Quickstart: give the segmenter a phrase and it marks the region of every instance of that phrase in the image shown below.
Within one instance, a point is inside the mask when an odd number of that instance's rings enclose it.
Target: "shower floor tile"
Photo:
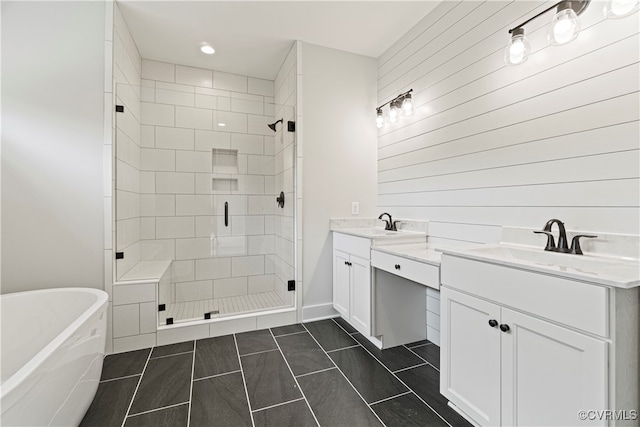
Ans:
[[[108,355],[104,364],[105,373],[93,402],[80,426],[185,426],[189,427],[218,425],[241,426],[332,426],[415,425],[472,427],[450,408],[438,389],[439,372],[431,364],[438,348],[429,342],[413,344],[432,348],[416,349],[403,346],[381,351],[373,348],[357,334],[355,340],[342,321],[330,319],[321,321],[187,342],[149,349],[136,353]],[[409,366],[416,365],[393,372],[401,366]]]
[[[212,313],[210,317],[222,316],[232,314],[246,313],[284,307],[286,306],[275,291],[271,292],[267,292],[237,296],[194,301],[171,303],[166,304],[167,318],[173,318],[174,323],[191,320],[203,319],[205,313]]]

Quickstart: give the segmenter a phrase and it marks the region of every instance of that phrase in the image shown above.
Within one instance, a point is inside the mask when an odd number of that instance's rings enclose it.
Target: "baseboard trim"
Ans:
[[[301,320],[304,322],[308,322],[327,319],[339,316],[339,314],[333,307],[333,303],[328,303],[324,304],[319,304],[310,306],[306,306],[302,308],[303,319]]]

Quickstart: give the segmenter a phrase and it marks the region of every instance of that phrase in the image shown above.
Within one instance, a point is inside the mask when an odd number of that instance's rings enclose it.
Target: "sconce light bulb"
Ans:
[[[509,65],[517,65],[525,62],[528,58],[530,51],[530,45],[524,34],[524,30],[521,28],[516,28],[513,32],[505,51],[504,56],[505,63]]]
[[[609,0],[605,7],[605,17],[615,19],[628,16],[640,10],[640,0]]]
[[[376,124],[377,128],[382,128],[382,127],[384,123],[384,118],[382,112],[383,111],[379,108],[377,109],[376,118]]]
[[[413,114],[414,109],[413,108],[412,98],[410,94],[406,94],[402,103],[402,109],[405,116],[409,116]]]
[[[558,8],[559,10],[552,20],[548,35],[549,42],[553,45],[562,45],[568,43],[576,38],[580,30],[580,24],[577,16],[574,10],[570,6],[561,10],[564,4],[563,2]]]

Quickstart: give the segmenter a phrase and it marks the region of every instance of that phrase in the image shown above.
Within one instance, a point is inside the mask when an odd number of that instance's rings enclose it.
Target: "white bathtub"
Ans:
[[[1,377],[0,384],[1,392],[0,405],[2,413],[0,420],[1,426],[76,426],[80,423],[96,392],[100,377],[105,349],[108,296],[104,291],[88,288],[62,288],[0,295],[1,337]]]

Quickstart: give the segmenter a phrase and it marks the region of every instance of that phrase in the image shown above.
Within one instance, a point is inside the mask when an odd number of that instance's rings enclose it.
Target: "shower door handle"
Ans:
[[[224,219],[225,227],[228,227],[228,202],[225,202],[224,213]]]

